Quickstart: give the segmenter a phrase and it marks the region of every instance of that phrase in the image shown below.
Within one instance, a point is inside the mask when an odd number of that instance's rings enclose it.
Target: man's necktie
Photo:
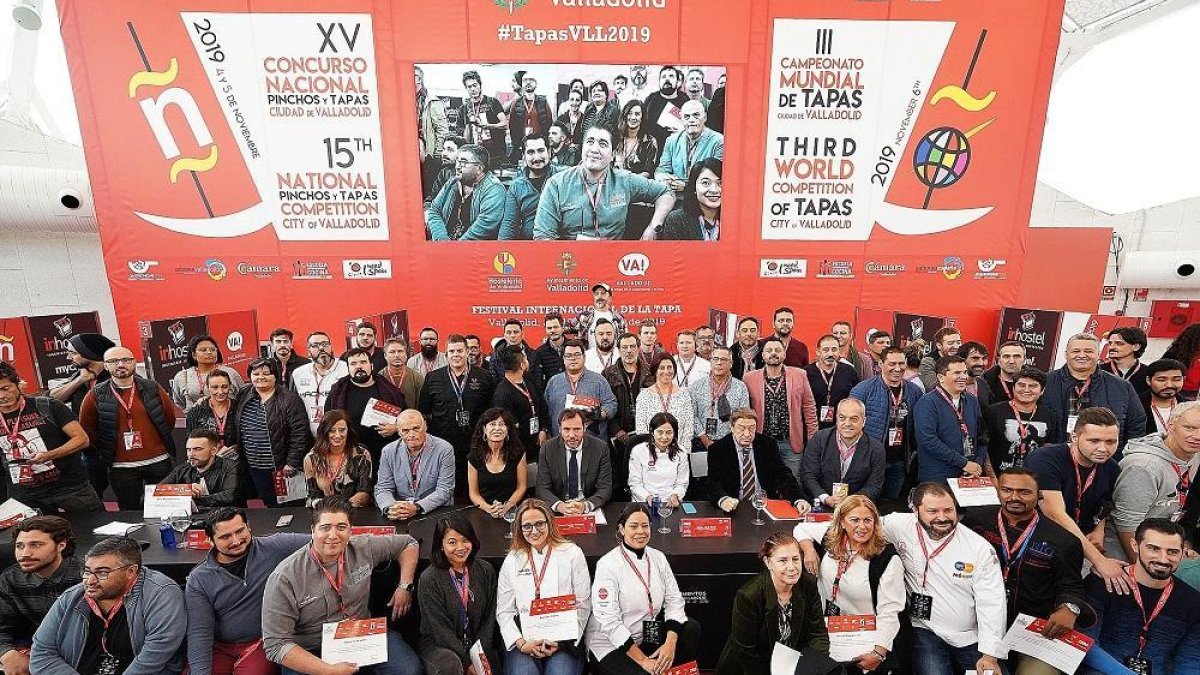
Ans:
[[[741,449],[742,461],[742,472],[740,498],[742,500],[747,500],[753,497],[756,487],[755,473],[754,466],[751,460],[749,449]]]
[[[567,480],[568,500],[577,498],[581,493],[581,488],[579,480],[579,475],[578,450],[569,450],[568,475]]]

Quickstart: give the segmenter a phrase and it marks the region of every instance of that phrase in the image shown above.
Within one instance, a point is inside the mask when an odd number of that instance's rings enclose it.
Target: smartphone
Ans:
[[[292,523],[293,519],[293,515],[289,514],[280,517],[276,523],[277,528],[287,527]]]
[[[688,502],[684,502],[682,505],[683,512],[690,515],[694,515],[697,511],[694,505]]]

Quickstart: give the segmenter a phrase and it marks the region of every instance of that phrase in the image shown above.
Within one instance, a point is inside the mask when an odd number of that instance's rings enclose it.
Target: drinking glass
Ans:
[[[515,522],[517,509],[515,507],[508,510],[504,513],[503,517],[508,526],[505,536],[506,539],[513,539],[512,528],[512,524]]]
[[[752,505],[756,510],[756,517],[752,524],[756,526],[760,526],[765,525],[765,521],[762,518],[762,513],[765,506],[766,498],[766,492],[761,490],[756,490],[752,498]]]
[[[657,512],[662,519],[661,525],[657,531],[661,534],[667,534],[671,533],[671,529],[667,525],[667,520],[673,512],[673,509],[669,501],[661,500],[657,507]]]
[[[189,528],[192,520],[188,514],[176,514],[169,517],[169,524],[176,533],[176,547],[181,549],[186,547],[187,540],[186,533]]]

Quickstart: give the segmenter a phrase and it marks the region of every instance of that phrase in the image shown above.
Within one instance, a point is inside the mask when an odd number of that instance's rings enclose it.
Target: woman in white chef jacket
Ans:
[[[689,455],[680,447],[678,436],[678,423],[674,415],[668,412],[660,412],[652,416],[649,422],[650,439],[633,447],[629,461],[629,485],[634,502],[647,502],[656,497],[672,507],[678,507],[687,490],[690,477]]]
[[[588,623],[585,640],[593,658],[593,670],[599,675],[632,675],[661,674],[670,668],[696,659],[700,640],[700,627],[697,621],[686,616],[683,596],[667,559],[663,553],[648,546],[652,530],[649,510],[643,503],[632,503],[625,508],[617,523],[618,546],[598,560],[592,592],[592,615]]]
[[[898,665],[896,658],[889,659],[900,628],[899,614],[904,608],[906,600],[903,563],[893,546],[885,542],[877,508],[870,499],[862,495],[851,495],[838,504],[823,541],[824,554],[818,558],[815,548],[800,527],[796,527],[806,570],[818,577],[818,588],[826,615],[876,615],[876,643],[869,651],[865,649],[848,664],[848,672],[887,672]]]
[[[536,598],[546,599],[574,595],[579,636],[583,635],[590,614],[591,600],[591,582],[584,554],[579,547],[559,534],[552,514],[544,501],[527,498],[518,508],[514,522],[511,548],[501,567],[497,593],[497,617],[506,653],[504,672],[508,675],[581,675],[585,663],[582,640],[555,641],[535,638],[527,640],[522,633],[522,624],[529,626],[531,607]]]

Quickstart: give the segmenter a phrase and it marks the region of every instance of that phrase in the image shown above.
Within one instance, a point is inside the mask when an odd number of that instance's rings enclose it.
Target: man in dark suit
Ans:
[[[540,453],[536,483],[536,496],[551,506],[554,512],[566,515],[587,513],[600,508],[611,499],[612,491],[612,470],[607,443],[585,432],[586,422],[580,409],[566,408],[559,416],[560,435],[543,444]]]
[[[743,501],[749,502],[755,491],[761,488],[769,499],[784,499],[793,502],[802,515],[812,508],[803,500],[800,485],[780,459],[777,442],[768,436],[757,433],[757,414],[749,407],[731,411],[731,433],[709,446],[708,457],[707,495],[712,503],[727,513],[733,512]]]
[[[816,505],[832,510],[848,495],[862,494],[877,502],[881,494],[886,467],[886,453],[879,440],[863,433],[866,415],[865,405],[857,399],[847,398],[837,405],[836,427],[819,431],[808,443],[802,457],[801,476],[803,487]]]

